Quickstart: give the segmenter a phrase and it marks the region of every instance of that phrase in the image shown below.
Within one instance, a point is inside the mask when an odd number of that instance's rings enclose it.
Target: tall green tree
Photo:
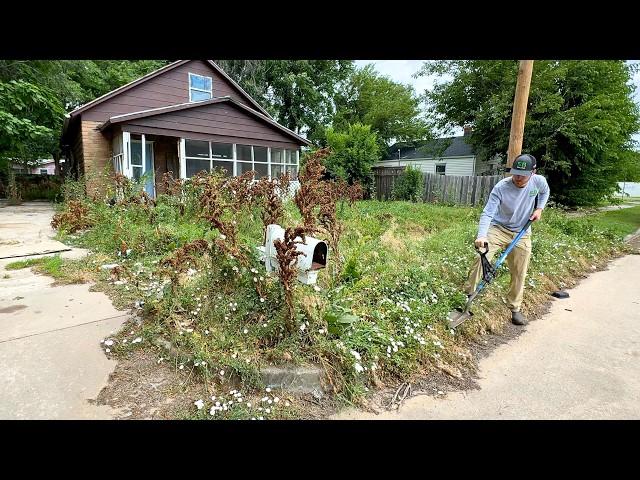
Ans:
[[[51,61],[29,60],[0,60],[0,159],[7,166],[10,159],[26,166],[33,166],[38,158],[53,156],[57,166],[60,155],[58,141],[65,112],[87,102],[164,65],[168,62],[162,60],[124,61],[67,61],[57,60]]]
[[[618,170],[632,144],[632,136],[640,127],[639,109],[633,100],[634,87],[631,82],[634,67],[623,61],[580,60],[576,61],[549,61],[535,60],[524,134],[523,150],[538,157],[542,173],[547,175],[554,199],[566,205],[587,205],[594,204],[615,192]],[[432,117],[439,127],[448,128],[470,124],[475,128],[470,140],[482,158],[507,154],[513,101],[518,65],[516,61],[497,61],[463,60],[426,62],[419,75],[448,75],[453,79],[438,84],[425,95],[432,109]]]
[[[396,82],[376,72],[373,65],[369,64],[362,68],[356,70],[350,77],[336,97],[336,113],[332,125],[340,129],[349,124],[360,123],[371,126],[372,131],[376,133],[379,142],[380,152],[384,151],[392,140],[403,142],[429,139],[433,137],[430,129],[423,115],[421,107],[422,100],[415,92],[412,86]]]
[[[291,130],[305,135],[312,141],[321,136],[325,126],[329,124],[335,112],[335,95],[341,84],[347,80],[354,70],[354,62],[350,60],[215,60],[219,65],[233,78],[280,123]]]
[[[8,82],[0,82],[0,156],[4,168],[8,167],[9,161],[14,161],[28,168],[36,165],[35,161],[43,156],[47,156],[57,150],[57,141],[64,112],[59,100],[50,89],[21,80],[12,80]]]
[[[342,178],[350,184],[358,182],[368,191],[372,186],[372,167],[379,157],[379,143],[376,134],[369,125],[356,124],[348,124],[344,130],[339,130],[329,127],[326,131],[326,141],[331,150],[331,154],[325,159],[325,167],[331,176]]]

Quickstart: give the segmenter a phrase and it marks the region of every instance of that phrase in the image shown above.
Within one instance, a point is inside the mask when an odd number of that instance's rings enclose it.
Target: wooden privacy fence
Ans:
[[[442,175],[430,173],[423,173],[424,183],[424,189],[422,193],[422,201],[432,203],[450,203],[472,205],[482,204],[487,200],[492,189],[498,181],[505,177],[499,175],[493,176],[462,176]],[[395,181],[404,170],[404,167],[386,167],[374,169],[374,173],[377,200],[383,200],[390,199]]]

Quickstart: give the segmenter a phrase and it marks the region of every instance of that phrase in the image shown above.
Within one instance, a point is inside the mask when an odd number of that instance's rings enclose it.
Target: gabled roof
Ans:
[[[276,122],[271,118],[264,115],[228,96],[223,97],[219,97],[209,100],[197,102],[191,102],[156,108],[114,116],[98,127],[102,131],[113,125],[137,119],[160,115],[175,111],[193,109],[213,104],[222,103],[230,103],[280,130],[297,141],[306,145],[311,145],[311,142],[298,135],[294,132]]]
[[[400,159],[415,159],[456,157],[465,156],[475,156],[473,145],[468,142],[470,136],[458,136],[456,137],[447,137],[441,138],[431,141],[419,141],[411,145],[403,144],[396,144],[390,147],[385,160],[398,160],[398,148],[400,151]]]
[[[76,115],[136,86],[188,62],[192,60],[179,60],[163,67],[105,94],[83,105],[78,107],[69,113],[70,118]],[[269,113],[262,107],[251,97],[230,77],[216,64],[211,60],[205,60],[209,65],[229,81],[241,94],[249,102],[260,112],[269,117]]]

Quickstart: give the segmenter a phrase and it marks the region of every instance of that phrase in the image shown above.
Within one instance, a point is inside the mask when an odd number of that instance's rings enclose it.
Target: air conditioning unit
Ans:
[[[304,244],[296,244],[296,249],[303,253],[296,258],[298,271],[297,280],[304,284],[315,284],[317,280],[317,276],[320,270],[326,267],[328,259],[328,246],[324,241],[311,237],[307,236]],[[267,225],[266,239],[264,249],[264,258],[266,271],[269,273],[274,273],[278,271],[279,267],[274,241],[279,240],[284,241],[285,230],[280,226],[276,224]],[[301,241],[300,236],[294,240]]]

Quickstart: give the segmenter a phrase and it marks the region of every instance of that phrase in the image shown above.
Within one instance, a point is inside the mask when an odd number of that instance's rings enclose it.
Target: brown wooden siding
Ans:
[[[189,72],[212,77],[212,88],[214,97],[228,96],[251,108],[255,109],[239,92],[231,83],[216,71],[206,62],[199,60],[195,60],[186,63],[156,77],[146,81],[95,106],[82,113],[82,120],[104,122],[113,116],[166,106],[189,102]]]
[[[262,121],[248,113],[228,103],[206,105],[195,109],[176,111],[150,117],[134,119],[127,123],[122,127],[130,131],[134,131],[136,127],[148,127],[164,132],[160,134],[194,138],[193,134],[224,137],[235,143],[243,143],[255,141],[262,141],[261,145],[277,146],[273,143],[292,145],[298,148],[299,144],[280,130]]]
[[[122,126],[122,130],[130,132],[133,134],[137,133],[139,134],[186,138],[196,140],[202,140],[223,143],[232,143],[279,148],[299,149],[301,145],[291,142],[268,141],[257,139],[253,139],[212,134],[193,132],[188,132],[168,129],[140,126],[127,124]]]

